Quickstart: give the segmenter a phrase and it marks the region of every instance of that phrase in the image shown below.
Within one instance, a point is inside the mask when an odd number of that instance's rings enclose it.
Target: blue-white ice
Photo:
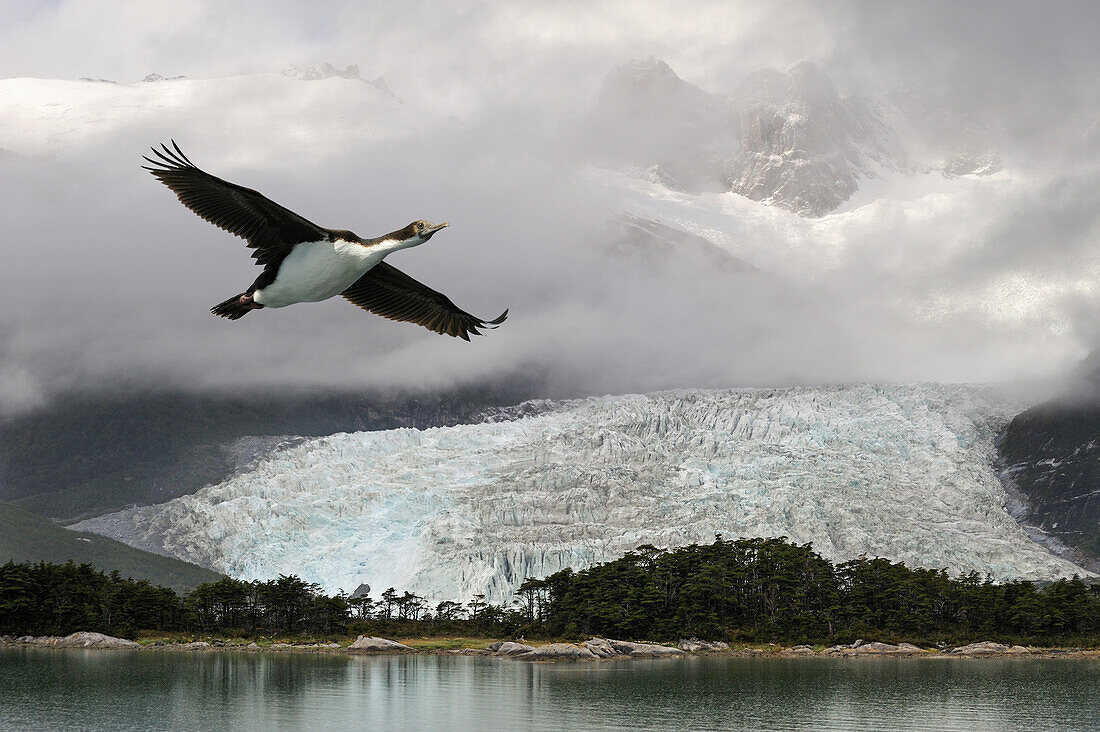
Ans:
[[[295,573],[332,591],[368,582],[377,593],[390,586],[435,598],[467,599],[478,592],[502,600],[527,576],[543,576],[565,567],[582,568],[643,544],[663,546],[712,541],[714,536],[787,536],[835,560],[876,555],[920,566],[1008,578],[1050,578],[1084,572],[1031,541],[1004,508],[1005,494],[990,465],[994,435],[1021,406],[991,387],[920,385],[669,392],[555,403],[543,414],[507,422],[334,435],[274,454],[245,475],[161,505],[133,509],[83,522],[80,527],[250,579]]]

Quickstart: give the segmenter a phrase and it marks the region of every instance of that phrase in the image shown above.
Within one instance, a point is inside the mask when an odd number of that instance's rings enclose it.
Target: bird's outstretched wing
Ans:
[[[154,167],[142,166],[173,191],[184,205],[203,219],[246,240],[255,251],[252,256],[262,265],[281,259],[293,245],[301,242],[325,240],[330,236],[328,231],[270,200],[258,192],[229,182],[202,171],[187,158],[173,140],[171,149],[162,144],[162,150],[151,148],[158,160],[145,157]]]
[[[371,269],[341,294],[349,301],[359,307],[392,320],[419,324],[437,333],[454,336],[469,341],[469,334],[481,335],[478,329],[494,329],[507,318],[507,310],[494,320],[484,321],[460,309],[446,296],[426,286],[382,261]]]

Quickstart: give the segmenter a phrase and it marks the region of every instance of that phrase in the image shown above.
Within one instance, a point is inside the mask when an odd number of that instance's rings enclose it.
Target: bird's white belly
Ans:
[[[385,255],[385,251],[375,251],[358,244],[339,240],[334,242],[324,241],[297,244],[283,261],[273,283],[253,293],[254,300],[267,307],[278,308],[301,302],[315,302],[327,299],[344,291],[367,271],[380,262]]]

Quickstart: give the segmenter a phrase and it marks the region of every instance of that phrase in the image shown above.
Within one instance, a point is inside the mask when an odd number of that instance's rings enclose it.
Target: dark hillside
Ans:
[[[1009,492],[1021,502],[1017,512],[1024,524],[1039,530],[1038,538],[1049,537],[1070,548],[1071,560],[1092,571],[1100,572],[1100,351],[1085,361],[1072,395],[1038,405],[1016,416],[1005,429],[998,441],[998,467]]]
[[[187,562],[150,553],[95,534],[72,531],[61,527],[42,517],[10,504],[0,503],[0,565],[10,561],[19,562],[88,563],[107,573],[117,570],[121,576],[142,579],[183,592],[205,582],[218,581],[220,574]]]
[[[533,388],[506,384],[487,388],[471,388],[427,396],[273,390],[248,394],[198,394],[175,392],[129,395],[89,395],[60,399],[51,407],[0,424],[0,498],[43,515],[62,520],[83,518],[138,504],[159,503],[231,477],[241,465],[277,445],[278,439],[240,440],[247,436],[321,436],[348,431],[437,426],[479,420],[489,408],[513,404],[533,396]]]

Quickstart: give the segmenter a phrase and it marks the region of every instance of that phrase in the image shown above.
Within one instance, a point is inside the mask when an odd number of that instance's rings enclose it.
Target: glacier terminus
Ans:
[[[1033,542],[1005,509],[1006,495],[993,467],[993,439],[1022,404],[995,386],[920,384],[683,391],[540,403],[488,422],[422,430],[407,429],[332,435],[272,453],[243,475],[162,504],[133,508],[80,522],[72,528],[101,533],[140,547],[201,564],[240,578],[264,579],[291,572],[332,592],[360,585],[413,591],[431,600],[468,599],[477,594],[505,602],[526,577],[542,577],[566,567],[581,569],[646,544],[664,547],[711,541],[716,537],[784,536],[812,546],[830,561],[879,556],[917,566],[1006,579],[1047,579],[1088,573]]]

